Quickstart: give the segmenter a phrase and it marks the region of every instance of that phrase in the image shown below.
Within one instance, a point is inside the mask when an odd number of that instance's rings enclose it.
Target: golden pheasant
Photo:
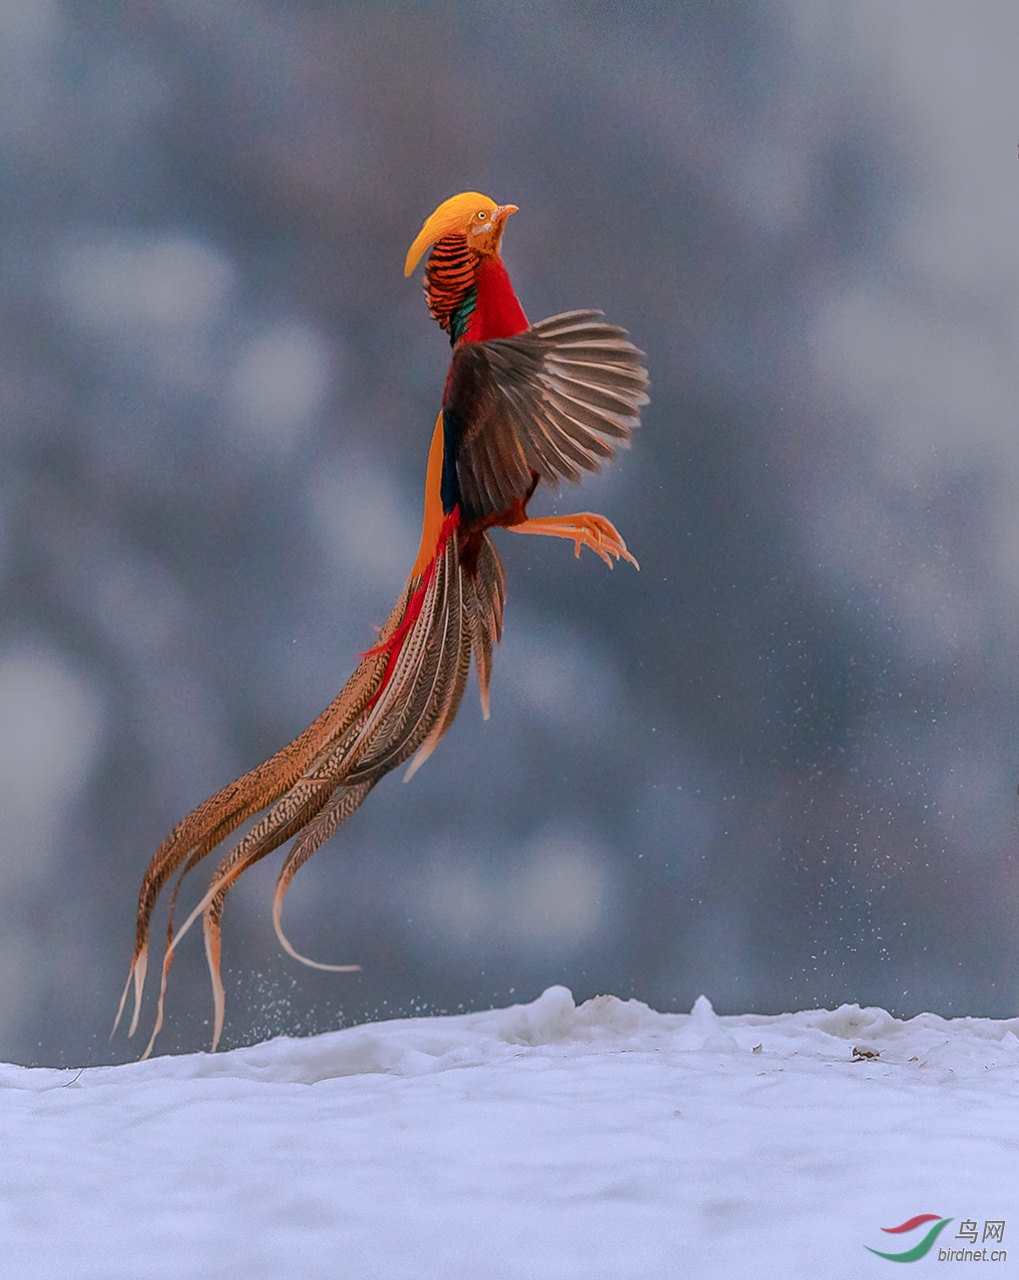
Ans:
[[[648,384],[641,353],[596,311],[573,311],[529,326],[499,253],[504,225],[516,208],[468,191],[446,201],[426,220],[405,258],[408,277],[426,251],[425,294],[431,313],[449,335],[453,353],[428,458],[420,549],[406,586],[373,645],[330,706],[287,747],[195,808],[170,834],[152,858],[140,887],[133,958],[114,1029],[134,984],[133,1035],[139,1020],[153,910],[168,878],[181,871],[173,891],[156,1020],[146,1057],[162,1025],[167,975],[176,946],[201,915],[214,999],[213,1050],[220,1040],[225,1008],[220,966],[222,909],[228,889],[246,869],[294,837],[277,879],[272,920],[280,943],[291,956],[315,967],[340,971],[359,967],[319,964],[297,954],[282,931],[280,908],[295,873],[391,770],[410,759],[409,778],[430,755],[458,712],[473,655],[486,719],[493,645],[501,639],[505,574],[488,532],[494,527],[567,538],[596,552],[610,566],[620,557],[636,564],[614,526],[602,516],[587,513],[531,519],[525,511],[539,481],[553,486],[599,468],[637,427]],[[250,817],[266,813],[221,859],[202,898],[176,934],[172,912],[183,877]]]

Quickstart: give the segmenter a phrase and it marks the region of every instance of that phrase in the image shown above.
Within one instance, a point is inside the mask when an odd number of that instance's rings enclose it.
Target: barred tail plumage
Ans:
[[[424,762],[453,721],[464,693],[473,654],[486,718],[492,649],[501,637],[504,596],[503,567],[486,533],[463,533],[454,517],[444,525],[435,556],[423,573],[411,577],[380,633],[379,642],[362,657],[357,669],[331,704],[306,730],[275,755],[198,806],[172,832],[150,861],[139,894],[134,955],[114,1026],[118,1026],[132,983],[135,999],[129,1034],[137,1029],[146,972],[152,916],[162,889],[178,870],[181,876],[173,891],[155,1026],[144,1056],[149,1055],[162,1024],[167,976],[177,944],[201,915],[215,1006],[213,1050],[221,1037],[225,996],[220,976],[222,904],[230,887],[248,868],[296,836],[280,871],[273,902],[273,923],[282,946],[294,957],[317,968],[356,969],[356,965],[322,965],[297,953],[280,926],[282,902],[295,874],[390,771],[411,759],[408,777]],[[229,850],[216,867],[205,894],[176,933],[173,928],[173,908],[182,879],[246,820],[265,810],[264,816]]]

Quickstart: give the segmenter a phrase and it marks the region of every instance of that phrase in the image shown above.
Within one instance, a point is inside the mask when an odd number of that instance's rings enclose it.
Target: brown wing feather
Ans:
[[[463,517],[469,522],[503,514],[528,493],[534,475],[547,484],[579,480],[584,471],[594,471],[620,447],[627,445],[631,431],[640,425],[639,409],[647,400],[648,377],[642,363],[643,354],[630,342],[624,329],[603,322],[598,311],[576,311],[545,319],[513,337],[460,345],[455,351],[443,410],[455,433],[456,471]]]

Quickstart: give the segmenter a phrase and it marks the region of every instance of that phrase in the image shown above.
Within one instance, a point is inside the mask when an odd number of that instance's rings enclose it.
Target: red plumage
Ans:
[[[572,312],[529,326],[499,254],[503,225],[515,206],[498,206],[478,193],[464,193],[438,207],[408,252],[407,274],[433,244],[425,275],[429,309],[453,340],[454,351],[429,455],[421,548],[405,588],[379,635],[335,700],[301,735],[268,760],[199,805],[171,832],[150,861],[139,893],[134,954],[117,1021],[133,981],[135,998],[131,1034],[138,1025],[153,910],[170,877],[181,871],[171,902],[156,1021],[146,1056],[162,1024],[167,975],[175,948],[201,915],[215,1004],[213,1049],[220,1039],[225,1007],[220,971],[222,906],[229,888],[250,866],[294,838],[277,879],[272,918],[282,946],[296,958],[321,969],[358,968],[318,964],[299,955],[282,933],[281,904],[295,873],[390,771],[412,758],[408,778],[427,758],[456,716],[473,658],[486,717],[493,647],[501,637],[505,588],[502,566],[488,532],[494,526],[567,538],[592,549],[608,564],[621,557],[636,563],[610,521],[591,513],[531,520],[525,511],[537,483],[555,484],[598,468],[637,426],[648,383],[640,355],[622,330],[603,323],[596,312]],[[247,820],[262,812],[260,819],[219,862],[205,894],[176,934],[173,929],[173,907],[182,878]]]

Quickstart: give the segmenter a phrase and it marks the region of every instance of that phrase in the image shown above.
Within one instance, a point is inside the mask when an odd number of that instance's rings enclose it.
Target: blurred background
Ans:
[[[426,455],[449,351],[402,259],[423,218],[448,194],[472,188],[517,205],[503,253],[529,316],[600,306],[646,350],[653,398],[634,449],[599,478],[531,509],[604,511],[641,561],[640,574],[550,540],[499,538],[509,583],[506,636],[495,662],[491,721],[482,723],[474,682],[448,739],[408,786],[393,775],[295,880],[284,919],[296,947],[323,960],[362,963],[360,975],[316,974],[278,952],[268,910],[278,858],[249,873],[226,903],[227,1047],[276,1033],[307,1033],[380,1017],[466,1010],[533,998],[552,982],[684,1011],[704,991],[720,1012],[776,1012],[856,1000],[911,1014],[1012,1016],[1019,1007],[1019,796],[1019,236],[1019,8],[1003,2],[601,3],[328,3],[309,0],[0,0],[0,1058],[75,1065],[135,1057],[142,1045],[107,1036],[130,957],[137,886],[151,853],[184,812],[296,735],[332,698],[390,610],[416,553]],[[206,1047],[211,1003],[197,934],[173,966],[163,1051]]]

